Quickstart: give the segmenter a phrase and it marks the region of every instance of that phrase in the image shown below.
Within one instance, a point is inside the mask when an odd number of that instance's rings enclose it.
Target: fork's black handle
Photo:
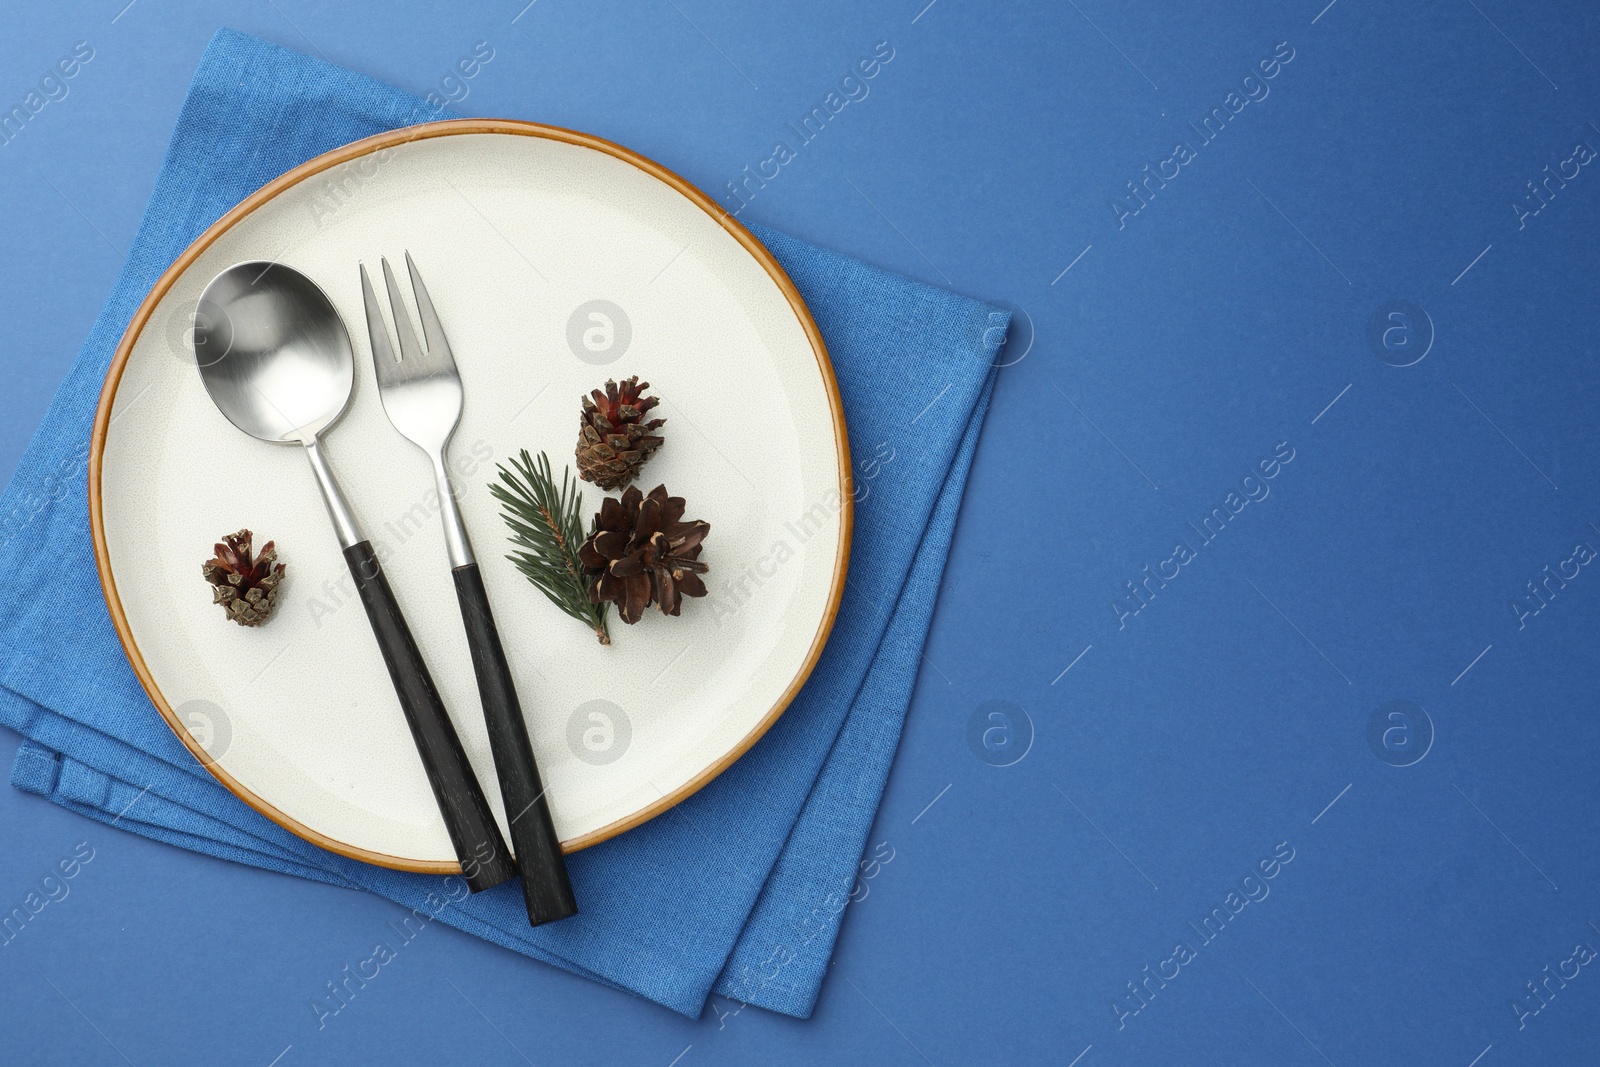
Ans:
[[[476,562],[452,569],[462,613],[515,852],[530,924],[536,926],[577,914],[577,908],[506,656],[498,634],[481,574]]]
[[[509,880],[517,871],[491,810],[370,543],[363,541],[344,549],[344,556],[358,589],[470,890],[480,891]]]

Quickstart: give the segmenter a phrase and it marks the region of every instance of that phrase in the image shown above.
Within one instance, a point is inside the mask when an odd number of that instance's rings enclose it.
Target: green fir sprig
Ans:
[[[541,451],[536,463],[525,448],[518,459],[508,460],[512,470],[498,464],[500,483],[491,483],[491,491],[503,506],[502,516],[511,532],[510,542],[522,549],[506,557],[564,613],[590,627],[602,645],[611,644],[606,622],[610,603],[591,603],[578,552],[585,539],[581,493],[566,467],[559,490],[554,482],[548,457]]]

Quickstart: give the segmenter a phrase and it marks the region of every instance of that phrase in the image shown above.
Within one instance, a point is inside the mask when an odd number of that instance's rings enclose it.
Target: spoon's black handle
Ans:
[[[345,559],[358,589],[470,890],[480,891],[509,880],[517,870],[442,701],[369,541],[362,541],[344,549]]]
[[[519,870],[529,921],[534,926],[575,915],[577,908],[512,677],[477,563],[471,563],[452,570],[465,626]]]

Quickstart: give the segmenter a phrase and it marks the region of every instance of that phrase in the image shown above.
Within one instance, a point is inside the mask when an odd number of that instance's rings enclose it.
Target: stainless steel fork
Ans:
[[[409,252],[405,255],[426,347],[418,343],[405,302],[386,258],[381,264],[400,350],[398,358],[390,342],[376,295],[363,264],[360,270],[369,334],[381,401],[393,426],[432,459],[448,555],[464,622],[530,922],[535,926],[575,914],[577,910],[506,656],[495,626],[485,588],[462,520],[446,460],[448,445],[459,422],[464,391],[442,324]]]

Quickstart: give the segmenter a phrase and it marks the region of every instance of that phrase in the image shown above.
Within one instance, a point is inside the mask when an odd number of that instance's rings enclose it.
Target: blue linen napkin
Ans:
[[[476,936],[696,1017],[712,993],[804,1018],[813,1008],[862,857],[903,723],[974,449],[994,381],[993,355],[1005,332],[1006,313],[757,227],[807,301],[833,357],[849,427],[858,497],[849,582],[831,639],[802,693],[763,739],[709,786],[648,824],[569,858],[582,913],[562,923],[530,930],[515,883],[467,897],[463,880],[385,870],[327,853],[272,824],[222,788],[173,736],[142,690],[124,657],[98,585],[88,530],[85,478],[90,428],[110,356],[138,304],[158,277],[202,230],[250,192],[307,159],[360,137],[449,114],[366,76],[224,29],[209,44],[189,92],[143,221],[121,276],[0,502],[0,720],[24,735],[12,783],[90,818],[205,854],[299,877],[368,890]]]

